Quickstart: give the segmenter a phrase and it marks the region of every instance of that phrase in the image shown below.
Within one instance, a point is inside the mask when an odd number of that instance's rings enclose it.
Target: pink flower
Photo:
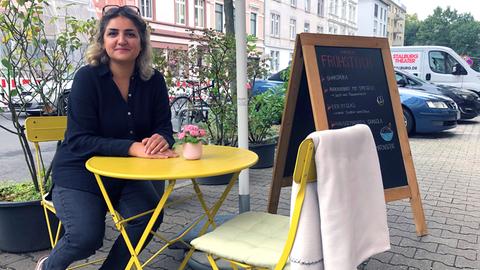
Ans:
[[[198,137],[200,134],[198,130],[199,129],[194,129],[190,130],[190,135],[194,137]]]
[[[206,143],[205,139],[202,138],[206,136],[206,132],[205,129],[202,129],[195,125],[188,124],[190,125],[186,125],[183,127],[181,132],[177,134],[177,139],[180,144],[185,143],[197,143],[202,142]]]

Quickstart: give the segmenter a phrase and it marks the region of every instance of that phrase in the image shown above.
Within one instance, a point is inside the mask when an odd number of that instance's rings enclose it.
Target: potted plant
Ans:
[[[193,160],[200,159],[202,155],[202,150],[203,144],[207,144],[204,138],[206,134],[205,130],[195,125],[187,125],[183,127],[181,132],[177,134],[178,139],[176,143],[183,145],[182,150],[182,154],[183,158],[189,160]]]
[[[255,152],[259,157],[259,161],[251,168],[268,168],[273,166],[275,150],[278,136],[278,126],[280,123],[284,107],[285,88],[282,86],[276,86],[257,95],[250,97],[248,107],[249,139],[249,149]]]
[[[89,37],[95,22],[91,20],[85,22],[68,15],[67,8],[61,19],[54,16],[47,20],[44,0],[20,0],[14,1],[0,0],[1,11],[0,16],[0,29],[3,43],[0,70],[0,76],[8,82],[5,87],[0,87],[0,101],[6,105],[14,128],[0,126],[3,130],[17,135],[32,182],[12,185],[6,183],[2,184],[1,191],[4,195],[0,199],[0,250],[12,252],[24,252],[45,249],[50,246],[44,215],[39,199],[39,186],[48,184],[38,180],[32,151],[26,138],[22,115],[31,104],[33,98],[42,105],[40,113],[50,114],[55,111],[56,103],[70,77],[81,65],[77,55],[83,55],[80,51],[87,39],[81,39],[83,35]],[[54,33],[47,31],[49,24],[59,25],[62,30]],[[26,190],[31,196],[21,196],[20,192]],[[47,169],[43,174],[47,177],[51,170]]]

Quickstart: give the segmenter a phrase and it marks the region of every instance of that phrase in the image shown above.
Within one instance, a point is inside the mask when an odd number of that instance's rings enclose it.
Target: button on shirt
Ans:
[[[84,66],[76,73],[69,98],[67,128],[64,140],[57,151],[53,164],[53,180],[55,184],[64,187],[99,193],[98,187],[93,174],[85,168],[85,163],[91,156],[128,156],[128,150],[135,141],[139,142],[143,139],[157,133],[163,136],[171,147],[174,143],[173,133],[170,119],[171,115],[169,107],[168,91],[163,77],[157,70],[148,81],[143,81],[136,71],[130,83],[127,101],[123,99],[119,90],[113,80],[112,75],[107,65],[103,64],[98,66]],[[120,185],[121,181],[115,180],[104,183],[108,186]]]

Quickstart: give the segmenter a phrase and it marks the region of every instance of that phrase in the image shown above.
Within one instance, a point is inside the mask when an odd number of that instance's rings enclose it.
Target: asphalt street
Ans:
[[[5,181],[14,181],[16,182],[29,181],[30,177],[24,156],[18,136],[7,131],[3,128],[13,130],[13,125],[9,113],[0,114],[0,182]],[[43,156],[46,163],[52,160],[56,147],[56,143],[44,143],[42,149]],[[21,121],[22,123],[26,117],[21,117]],[[34,151],[33,144],[31,144],[32,152]]]

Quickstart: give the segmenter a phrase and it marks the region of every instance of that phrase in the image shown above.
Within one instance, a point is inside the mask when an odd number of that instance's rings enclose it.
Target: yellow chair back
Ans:
[[[32,142],[36,143],[40,142],[55,141],[63,140],[67,122],[67,116],[48,116],[46,117],[28,117],[25,122],[26,132],[27,139]]]

